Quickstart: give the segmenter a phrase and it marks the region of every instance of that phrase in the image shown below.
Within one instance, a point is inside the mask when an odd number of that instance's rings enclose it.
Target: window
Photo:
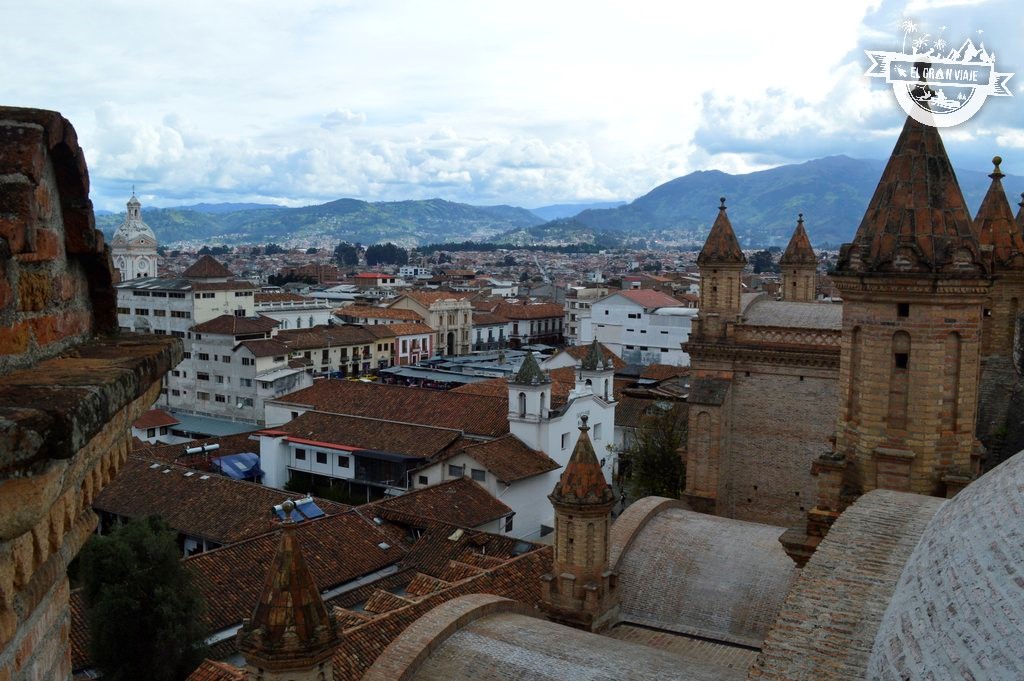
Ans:
[[[326,465],[327,463],[327,454],[324,452],[316,452],[315,455],[317,464]]]
[[[117,309],[117,313],[120,314],[129,314],[131,313],[131,309],[126,307],[118,307]]]
[[[192,353],[188,351],[184,351],[186,352],[183,352],[183,358],[186,359],[191,359],[192,357]]]
[[[424,475],[419,475],[418,478],[417,483],[420,485],[428,485],[429,483],[428,476]]]
[[[904,318],[909,317],[910,305],[909,303],[897,303],[897,316]]]
[[[171,310],[171,318],[190,318],[192,314],[188,311],[183,311]]]
[[[302,448],[295,448],[295,459],[298,461],[306,461],[306,450]]]
[[[180,331],[173,331],[172,329],[171,334],[174,337],[180,338],[184,338],[185,337],[185,333]]]
[[[252,387],[252,379],[244,378],[240,378],[240,383],[241,387]]]
[[[448,475],[451,477],[459,478],[463,477],[464,471],[464,467],[459,465],[448,464]]]
[[[197,358],[201,361],[209,361],[209,354],[207,353],[198,353]]]
[[[505,526],[504,531],[509,534],[513,528],[513,515],[508,515],[505,520]]]
[[[564,433],[561,437],[561,449],[567,451],[570,437],[570,433]]]
[[[256,363],[255,362],[254,358],[247,357],[243,356],[242,358],[242,362],[241,362],[243,366],[252,366]]]
[[[593,437],[596,441],[602,439],[602,423],[595,423],[593,427]]]
[[[231,361],[231,357],[227,355],[225,355],[221,357],[221,361],[224,363],[230,363]]]
[[[210,397],[210,394],[206,392],[197,392],[196,396],[198,400],[203,401],[209,401]]]
[[[147,437],[150,438],[155,437],[156,433],[156,429],[154,428],[151,428],[147,429]]]
[[[181,372],[178,370],[172,370],[172,376],[175,377],[181,377]]]
[[[222,403],[226,403],[227,400],[225,395],[220,394],[215,394],[215,402]]]
[[[208,373],[204,372],[197,372],[196,375],[196,379],[202,381],[208,381],[210,380],[210,376]]]
[[[471,469],[471,476],[474,481],[481,482],[486,482],[486,471],[479,469]]]
[[[254,407],[254,402],[252,398],[239,398],[239,405],[246,407]]]
[[[145,308],[136,308],[135,311],[136,315],[144,316],[148,316],[149,314],[149,309]]]
[[[350,461],[349,457],[342,455],[338,455],[337,460],[337,464],[339,468],[350,468]]]
[[[628,313],[627,316],[630,319],[638,319],[642,316],[638,313]]]
[[[180,390],[176,389],[172,389],[171,391],[171,395],[177,397],[181,394]]]
[[[894,357],[895,359],[895,368],[900,369],[908,369],[909,359],[909,353],[895,353]]]
[[[166,310],[160,309],[154,309],[153,312],[153,316],[160,317],[165,317],[166,315]]]

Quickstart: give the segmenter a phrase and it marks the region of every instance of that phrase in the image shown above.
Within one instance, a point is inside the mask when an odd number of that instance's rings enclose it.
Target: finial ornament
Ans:
[[[1021,195],[1021,201],[1018,205],[1024,208],[1024,192],[1022,192]]]
[[[993,157],[992,162],[994,167],[993,173],[989,176],[994,179],[1004,177],[1004,174],[1001,172],[1000,165],[1002,162],[1002,158],[998,155]]]
[[[726,204],[725,206],[726,201],[726,197],[722,196],[724,197],[720,197],[720,203],[719,210],[725,210],[726,208]]]
[[[804,221],[803,217],[803,213],[799,213],[798,216],[798,224],[800,224],[802,225]]]
[[[582,432],[585,432],[589,430],[588,422],[589,418],[588,414],[584,414],[580,416],[581,424],[578,429]]]

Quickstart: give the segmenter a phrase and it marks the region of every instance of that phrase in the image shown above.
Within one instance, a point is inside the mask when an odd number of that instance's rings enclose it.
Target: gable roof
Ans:
[[[256,357],[263,357],[287,355],[289,351],[288,347],[276,339],[256,339],[239,342],[239,347],[243,347],[250,351]]]
[[[618,370],[626,367],[628,364],[603,344],[598,343],[601,355],[606,362],[610,360],[614,369]],[[564,352],[576,360],[583,361],[590,351],[591,345],[574,345],[563,348],[560,352]]]
[[[798,215],[798,221],[790,240],[780,260],[780,265],[817,265],[817,259],[804,226],[803,213]]]
[[[185,270],[181,276],[188,279],[221,278],[229,278],[235,276],[230,270],[210,255],[203,255],[192,265]]]
[[[545,473],[560,468],[559,464],[542,451],[532,449],[511,433],[496,439],[455,449],[446,454],[445,458],[461,453],[469,456],[481,464],[502,482],[507,484]]]
[[[142,430],[179,424],[180,421],[162,409],[151,409],[135,420],[133,424],[134,428]]]
[[[466,433],[488,437],[496,437],[509,432],[507,391],[500,397],[486,397],[454,391],[437,391],[427,389],[330,379],[317,380],[312,386],[267,402],[303,406],[317,411],[392,420],[407,423],[460,430]]]
[[[403,514],[428,518],[467,528],[474,528],[512,514],[513,510],[504,503],[494,497],[481,486],[468,478],[463,477],[438,484],[411,490],[404,494],[367,505],[373,508],[399,512]]]
[[[341,346],[373,343],[378,337],[365,327],[359,325],[337,324],[321,325],[303,329],[293,329],[281,330],[276,334],[275,339],[285,344],[292,350],[316,349],[331,346]]]
[[[493,312],[497,315],[512,320],[531,320],[558,317],[564,317],[565,311],[562,305],[551,303],[518,304],[506,303],[498,303]]]
[[[280,324],[277,320],[261,315],[254,317],[241,317],[228,314],[224,314],[191,327],[192,332],[226,335],[237,335],[257,333],[268,333]]]
[[[718,214],[701,251],[697,259],[698,265],[713,264],[746,264],[746,259],[741,249],[730,221],[727,215],[725,203],[726,199],[722,196]]]
[[[271,434],[283,434],[288,438],[313,444],[318,443],[389,452],[406,456],[424,458],[439,454],[460,438],[460,431],[428,426],[313,411],[307,411],[287,423],[264,432]]]
[[[647,309],[656,309],[666,307],[681,307],[682,303],[678,300],[666,294],[656,290],[650,289],[635,289],[620,291],[613,294],[621,296]]]

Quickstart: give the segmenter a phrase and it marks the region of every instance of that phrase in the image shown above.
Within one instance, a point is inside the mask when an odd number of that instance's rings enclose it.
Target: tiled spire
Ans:
[[[597,371],[604,368],[604,358],[597,340],[595,336],[581,364],[581,369],[589,371]]]
[[[543,373],[534,356],[532,351],[528,351],[526,356],[515,377],[513,382],[522,385],[529,385],[546,383],[551,382]]]
[[[1016,222],[1001,181],[1004,176],[1000,169],[1001,158],[997,155],[993,160],[994,168],[993,173],[989,175],[992,181],[976,216],[974,226],[983,247],[990,246],[994,269],[1024,269],[1024,240],[1021,236],[1021,229]]]
[[[588,416],[584,414],[581,418],[580,434],[573,453],[551,495],[553,501],[576,504],[606,504],[612,502],[614,497],[613,491],[606,481],[589,436]]]
[[[982,274],[984,269],[979,257],[979,247],[967,206],[937,128],[919,122],[908,117],[852,243],[842,249],[836,274],[871,272],[938,272],[952,268],[958,277]]]
[[[268,568],[267,575],[261,594],[251,618],[244,622],[238,636],[239,647],[250,665],[280,670],[312,667],[328,658],[339,643],[339,628],[334,618],[328,613],[315,582],[306,564],[295,536],[295,525],[291,520],[294,503],[287,500],[283,505],[286,517],[277,552]]]
[[[804,226],[803,214],[799,213],[798,220],[795,229],[787,247],[780,260],[780,265],[808,265],[817,267],[817,258],[812,247]]]
[[[1016,217],[1016,224],[1020,230],[1024,231],[1024,191],[1021,194],[1021,200],[1018,204],[1019,208]]]
[[[725,197],[721,197],[720,201],[719,212],[697,260],[699,265],[710,264],[744,264],[746,261],[726,212]]]

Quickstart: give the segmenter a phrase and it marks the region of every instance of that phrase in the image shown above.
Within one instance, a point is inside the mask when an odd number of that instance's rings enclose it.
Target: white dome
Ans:
[[[155,250],[157,243],[155,235],[151,228],[141,220],[141,204],[133,193],[127,204],[127,212],[124,222],[118,227],[113,236],[112,243],[114,247],[128,248],[134,246]]]

